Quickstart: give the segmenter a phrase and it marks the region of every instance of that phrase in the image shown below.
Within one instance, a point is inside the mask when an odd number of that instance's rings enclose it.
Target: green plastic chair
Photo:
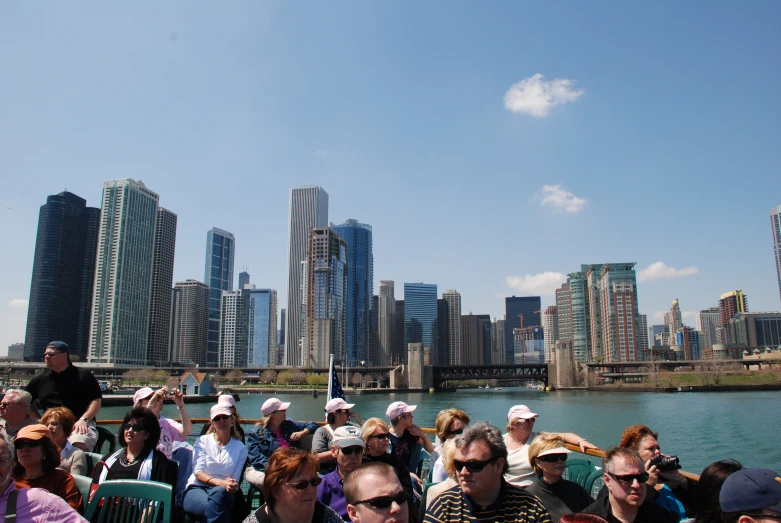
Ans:
[[[430,487],[438,483],[434,483],[424,482],[423,490],[420,508],[419,513],[419,517],[418,521],[422,522],[425,516],[427,499],[428,493]]]
[[[127,480],[109,480],[100,484],[94,494],[85,511],[85,518],[92,523],[127,523],[156,522],[161,520],[165,523],[171,522],[174,504],[174,495],[172,487],[167,484],[151,481]]]
[[[587,485],[584,487],[592,498],[596,499],[600,491],[604,486],[604,470],[600,468],[591,474],[587,480]]]
[[[97,426],[98,435],[98,439],[94,448],[93,452],[101,455],[102,456],[108,455],[114,452],[116,448],[116,437],[114,433],[107,429],[103,427]],[[108,452],[103,452],[102,449],[105,442],[108,442],[109,446]]]
[[[97,463],[103,460],[103,456],[101,454],[90,452],[85,452],[87,463],[87,475],[91,477],[94,468]]]
[[[576,459],[567,460],[567,462],[563,478],[578,484],[585,488],[587,478],[596,470],[596,466],[588,460],[584,459]]]
[[[84,476],[76,474],[71,474],[74,480],[79,491],[83,498],[83,509],[85,512],[89,501],[89,496],[90,486],[92,483],[91,477]]]

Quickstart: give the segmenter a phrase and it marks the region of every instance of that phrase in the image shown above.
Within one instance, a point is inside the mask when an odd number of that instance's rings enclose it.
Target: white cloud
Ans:
[[[28,300],[26,299],[13,299],[8,302],[9,307],[10,306],[16,308],[27,308],[28,306]]]
[[[576,213],[582,210],[584,206],[588,203],[586,199],[579,197],[563,188],[562,184],[544,185],[540,193],[534,195],[533,200],[539,200],[541,206],[546,206],[553,207],[556,212]]]
[[[637,277],[638,281],[647,281],[657,279],[670,279],[697,274],[699,269],[695,266],[690,266],[679,270],[667,265],[660,261],[653,263],[646,268],[641,270],[637,273]]]
[[[560,105],[574,101],[582,95],[585,91],[573,89],[574,80],[568,79],[556,79],[546,82],[542,74],[538,73],[531,77],[526,78],[511,86],[504,96],[504,105],[506,109],[514,113],[524,113],[540,118],[547,116],[553,106]]]
[[[554,294],[556,289],[560,287],[562,283],[566,282],[567,276],[561,273],[555,272],[544,272],[540,274],[521,276],[508,276],[505,283],[511,288],[520,292],[532,295],[549,295]]]
[[[670,311],[657,311],[655,312],[654,313],[654,319],[660,322],[664,320],[664,314]]]

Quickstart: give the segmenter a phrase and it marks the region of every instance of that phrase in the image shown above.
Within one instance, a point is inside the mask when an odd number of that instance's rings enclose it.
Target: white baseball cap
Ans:
[[[386,416],[391,420],[397,418],[403,414],[412,412],[418,407],[415,405],[407,405],[405,402],[399,401],[390,404],[386,411]]]
[[[539,417],[539,414],[531,412],[531,411],[527,406],[523,405],[514,405],[508,412],[508,422],[510,422],[516,418],[526,419]]]
[[[264,402],[261,408],[261,411],[264,416],[267,416],[279,410],[287,410],[291,404],[290,402],[283,402],[276,398],[270,398]]]
[[[139,403],[141,401],[150,397],[154,394],[154,390],[149,387],[144,387],[139,389],[134,393],[133,400],[134,405]]]
[[[325,408],[325,412],[329,414],[333,413],[338,410],[349,409],[355,407],[355,404],[348,404],[344,399],[340,398],[335,398],[326,403]]]
[[[218,404],[225,405],[229,407],[235,407],[235,400],[233,396],[229,394],[223,394],[218,397]]]
[[[229,407],[220,404],[216,404],[211,407],[210,412],[210,419],[213,420],[217,416],[221,415],[225,415],[230,417],[232,414]]]
[[[353,426],[343,426],[334,430],[332,445],[343,447],[358,446],[365,447],[365,443],[363,439],[361,429]]]

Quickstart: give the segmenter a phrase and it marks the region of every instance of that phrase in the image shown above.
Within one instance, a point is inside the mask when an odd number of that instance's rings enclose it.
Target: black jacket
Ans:
[[[678,517],[669,512],[658,505],[652,500],[646,499],[640,507],[634,522],[637,523],[678,523]],[[597,515],[605,519],[610,523],[621,523],[618,519],[613,516],[609,500],[609,490],[605,487],[599,493],[596,501],[581,511],[581,513]]]

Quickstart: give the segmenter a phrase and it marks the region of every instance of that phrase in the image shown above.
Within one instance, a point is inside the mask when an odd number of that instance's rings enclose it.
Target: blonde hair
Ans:
[[[436,434],[440,441],[445,441],[448,435],[447,431],[451,424],[457,420],[462,421],[466,425],[470,424],[470,419],[466,412],[459,409],[452,408],[440,411],[436,419],[435,426]]]
[[[444,469],[450,478],[456,479],[456,470],[453,462],[456,450],[455,439],[453,438],[444,442],[441,455]]]
[[[528,450],[528,456],[529,462],[537,474],[541,474],[542,472],[541,468],[536,463],[536,458],[541,452],[558,448],[566,448],[566,441],[557,434],[546,433],[538,436],[531,443]]]
[[[390,429],[387,424],[381,419],[376,417],[372,417],[365,421],[361,428],[362,433],[364,441],[367,445],[370,438],[378,427],[383,427],[386,431]]]

